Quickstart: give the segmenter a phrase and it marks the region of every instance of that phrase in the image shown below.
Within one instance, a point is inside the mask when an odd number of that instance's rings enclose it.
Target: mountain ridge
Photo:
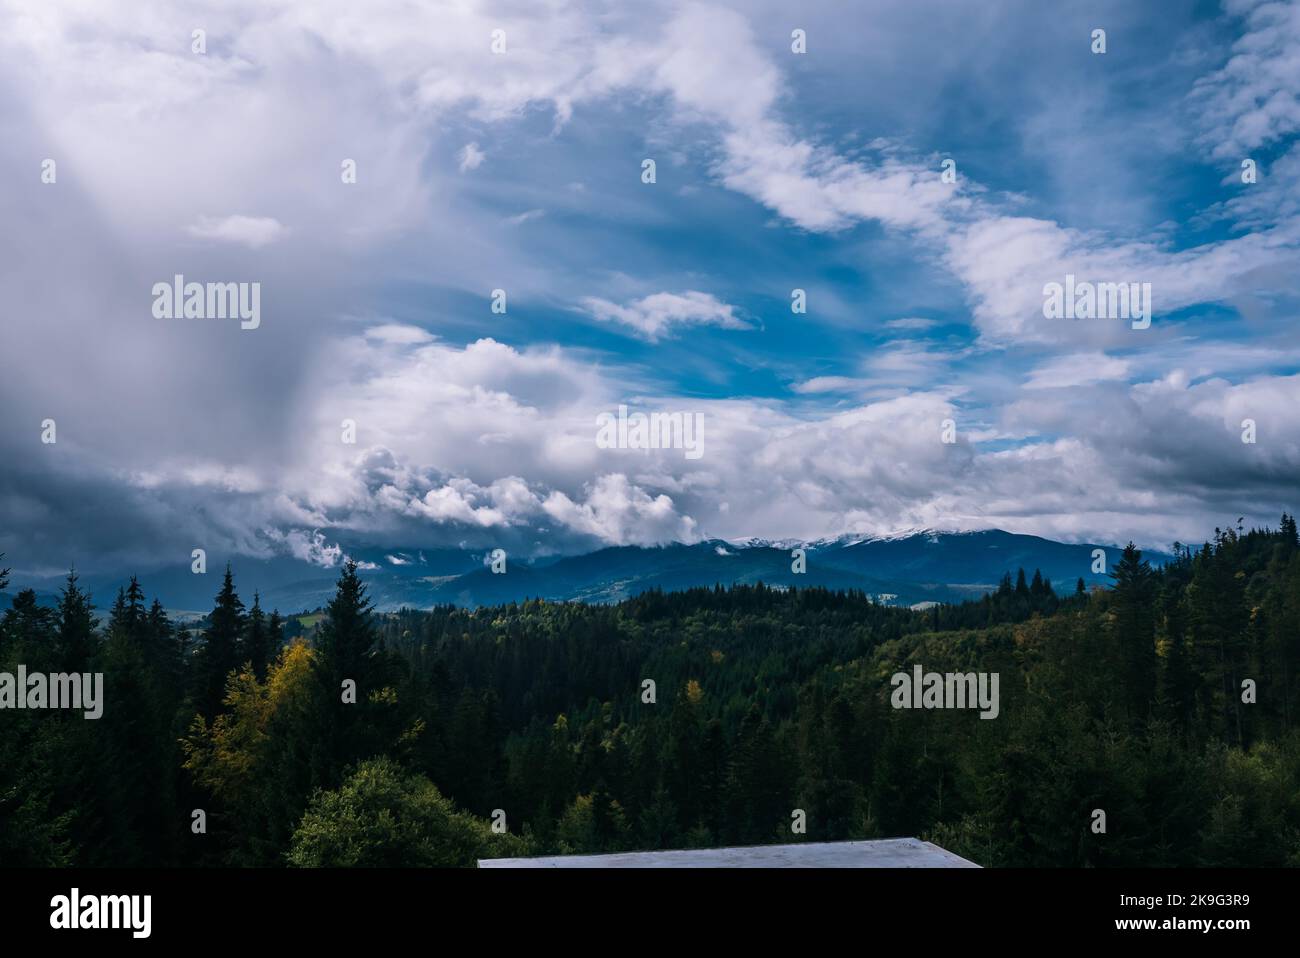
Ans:
[[[692,587],[762,583],[779,588],[819,587],[867,592],[884,604],[909,605],[964,601],[993,590],[1004,575],[1039,570],[1060,592],[1072,592],[1079,577],[1089,586],[1109,582],[1107,574],[1094,572],[1094,549],[1104,550],[1107,571],[1117,559],[1122,547],[1089,543],[1068,543],[998,529],[947,531],[925,528],[878,536],[848,534],[815,540],[706,538],[694,543],[669,543],[651,546],[613,545],[582,554],[518,560],[507,557],[503,575],[489,569],[489,550],[365,547],[344,551],[359,562],[377,610],[450,604],[473,607],[539,598],[556,601],[617,602],[649,590],[678,591]],[[339,566],[323,567],[284,557],[272,560],[231,558],[237,584],[244,596],[260,591],[262,608],[291,612],[318,608],[333,594]],[[193,575],[187,566],[141,574],[142,585],[171,611],[204,613],[218,589],[222,565],[210,560],[208,575]],[[130,574],[82,576],[102,610]],[[45,603],[55,600],[61,582],[55,578],[25,581],[16,575],[8,594],[30,585]],[[806,571],[794,572],[795,549],[803,550]],[[1164,552],[1143,552],[1156,565],[1172,558]]]

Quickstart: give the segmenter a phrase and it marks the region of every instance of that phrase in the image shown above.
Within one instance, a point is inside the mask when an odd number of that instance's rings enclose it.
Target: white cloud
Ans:
[[[507,218],[507,222],[513,225],[520,225],[529,221],[541,218],[545,215],[545,211],[541,209],[532,209]]]
[[[1216,158],[1238,161],[1253,151],[1300,131],[1300,4],[1280,2],[1257,3],[1252,0],[1231,0],[1225,5],[1231,15],[1244,16],[1246,31],[1233,45],[1231,57],[1223,67],[1197,82],[1191,97],[1206,131],[1204,138]]]
[[[1033,390],[1038,389],[1063,388],[1108,381],[1128,379],[1131,367],[1130,363],[1126,360],[1096,352],[1058,357],[1034,369],[1025,383],[1024,388]]]
[[[259,249],[283,238],[289,231],[277,220],[270,217],[253,217],[237,214],[224,217],[214,217],[204,216],[186,229],[192,237],[242,245],[254,249]]]
[[[475,4],[233,2],[211,8],[209,55],[191,56],[185,42],[142,47],[140,37],[188,37],[193,13],[121,3],[24,5],[0,37],[6,96],[23,105],[0,146],[0,167],[16,181],[47,142],[84,213],[74,221],[13,191],[35,239],[7,245],[13,275],[26,276],[24,245],[45,251],[88,227],[75,259],[88,263],[85,300],[59,282],[13,284],[11,310],[52,317],[29,346],[8,341],[0,365],[21,421],[73,381],[115,400],[111,420],[138,423],[133,436],[101,426],[88,402],[55,474],[28,472],[30,455],[10,456],[0,487],[0,527],[48,531],[64,520],[83,543],[109,512],[123,516],[123,535],[220,542],[253,555],[277,548],[319,564],[337,563],[344,537],[362,534],[392,543],[508,539],[521,546],[663,541],[723,533],[803,536],[930,525],[996,526],[1057,535],[1200,535],[1225,501],[1287,506],[1300,465],[1297,377],[1257,376],[1236,384],[1204,375],[1250,376],[1286,351],[1184,342],[1161,332],[1161,316],[1183,306],[1261,292],[1293,273],[1298,239],[1293,207],[1259,191],[1225,207],[1231,218],[1267,228],[1184,251],[1024,216],[971,184],[943,185],[936,166],[880,139],[847,156],[782,117],[789,94],[773,45],[736,11],[700,4],[602,12],[567,2],[487,11]],[[420,319],[460,346],[396,320],[336,342],[328,324],[344,308],[388,279],[480,291],[482,263],[544,286],[546,262],[527,270],[484,237],[485,224],[518,239],[535,232],[501,229],[505,209],[537,214],[538,195],[507,195],[489,217],[466,198],[483,177],[459,177],[427,156],[454,157],[462,174],[481,167],[487,154],[463,132],[549,108],[557,126],[615,93],[628,93],[673,135],[690,123],[703,132],[714,177],[803,231],[834,232],[869,220],[908,235],[961,281],[977,329],[991,343],[1065,348],[1028,373],[1024,388],[978,410],[928,383],[959,355],[904,340],[863,359],[859,376],[815,376],[791,387],[800,396],[850,393],[833,412],[752,399],[689,401],[707,418],[704,460],[594,447],[594,415],[628,399],[648,408],[682,409],[683,402],[608,358],[448,334],[440,324],[465,322],[440,299]],[[260,249],[289,231],[274,217],[200,216],[200,210],[271,210],[293,225],[294,242],[264,261],[297,296],[276,348],[242,352],[206,329],[185,340],[149,335],[111,365],[94,328],[60,326],[60,317],[89,314],[107,289],[123,304],[140,301],[135,262],[150,276],[167,275],[179,223],[197,238]],[[1249,26],[1231,61],[1201,86],[1208,129],[1225,156],[1295,133],[1295,5],[1237,6]],[[1065,276],[1152,282],[1158,316],[1151,331],[1043,320],[1042,285]],[[627,290],[582,301],[588,313],[653,341],[694,325],[749,329],[734,307],[703,291],[663,292],[627,302]],[[176,407],[157,420],[156,391],[120,388],[161,373],[178,383]],[[307,114],[300,90],[325,79],[327,111]],[[1274,164],[1274,183],[1293,194],[1294,157]],[[486,40],[494,27],[506,29],[510,54],[491,57]],[[866,391],[885,381],[914,392],[867,402]],[[126,306],[100,327],[116,337],[135,317]],[[1097,384],[1086,407],[1054,386]],[[208,430],[166,430],[167,421],[208,416]],[[53,349],[69,367],[57,378],[35,358]],[[979,442],[1010,437],[1027,440],[1016,449],[982,452]],[[359,447],[337,441],[342,418],[358,422]],[[1241,418],[1259,421],[1259,444],[1240,443]],[[356,157],[358,183],[339,182],[339,160]],[[934,321],[904,316],[885,328],[920,331]],[[943,419],[958,420],[958,444],[938,441]],[[117,508],[78,511],[110,489]],[[323,262],[317,247],[335,246],[350,255]],[[1125,385],[1135,369],[1151,381]]]
[[[272,528],[265,531],[268,537],[283,544],[291,556],[322,568],[334,568],[345,558],[342,548],[337,544],[330,544],[324,534],[317,529],[309,533],[302,530],[292,530],[283,533],[276,529]]]
[[[871,386],[873,381],[867,379],[839,376],[822,376],[813,378],[797,383],[792,386],[793,391],[799,394],[816,394],[834,392],[851,392]]]
[[[426,331],[418,327],[404,324],[391,323],[367,328],[364,335],[368,339],[395,345],[414,345],[431,342],[435,338]]]
[[[461,173],[477,169],[484,161],[486,154],[481,150],[476,142],[470,142],[465,145],[458,154],[458,168]]]
[[[598,320],[626,325],[645,338],[653,341],[670,333],[675,327],[697,325],[717,326],[730,329],[748,329],[749,324],[735,316],[735,308],[706,293],[695,291],[680,293],[661,292],[621,305],[599,298],[589,297],[580,301],[583,309]]]
[[[595,445],[596,415],[626,400],[643,409],[682,408],[682,400],[654,395],[625,370],[601,368],[563,350],[522,351],[487,339],[459,347],[435,341],[404,343],[360,335],[341,341],[320,362],[332,371],[329,390],[298,403],[283,460],[259,463],[253,483],[222,489],[219,505],[208,485],[196,491],[184,462],[160,466],[138,499],[125,498],[115,512],[133,528],[161,522],[164,536],[257,556],[281,551],[325,567],[338,564],[345,540],[505,549],[515,554],[753,535],[806,538],[850,532],[883,533],[911,527],[1002,528],[1068,538],[1110,539],[1166,546],[1173,537],[1191,541],[1222,521],[1224,490],[1265,510],[1254,519],[1275,522],[1272,512],[1294,507],[1294,476],[1300,473],[1300,376],[1262,376],[1237,385],[1218,379],[1192,384],[1186,375],[1092,390],[1086,417],[1066,390],[1040,389],[989,412],[994,422],[983,422],[945,391],[920,391],[831,411],[793,410],[774,400],[691,400],[706,424],[706,455],[692,462],[675,451],[600,449]],[[15,516],[0,496],[0,516],[11,529],[36,520],[47,535],[61,518],[27,509]],[[101,492],[121,479],[84,461],[78,468]],[[358,422],[358,447],[338,442],[338,422],[347,415]],[[1016,448],[983,451],[980,440],[1022,436]],[[58,480],[56,501],[78,503],[85,493]],[[217,525],[194,527],[196,493]],[[1256,420],[1258,443],[1241,443],[1241,421]],[[959,424],[956,444],[941,441],[946,418]],[[488,433],[509,439],[483,446],[475,439]],[[66,521],[84,521],[75,508]]]

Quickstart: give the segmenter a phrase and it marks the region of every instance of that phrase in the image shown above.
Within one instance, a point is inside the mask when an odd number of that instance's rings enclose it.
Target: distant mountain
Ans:
[[[469,606],[496,604],[530,597],[612,603],[650,589],[679,590],[692,587],[763,582],[770,585],[862,590],[888,604],[909,605],[927,602],[959,602],[995,589],[1002,575],[1023,568],[1030,577],[1036,568],[1061,591],[1071,592],[1080,576],[1088,584],[1109,582],[1107,575],[1092,573],[1093,549],[1104,548],[1108,570],[1121,549],[1090,544],[1069,544],[996,530],[966,533],[926,531],[900,536],[871,538],[851,537],[809,543],[707,540],[696,544],[655,547],[610,547],[590,554],[564,558],[541,567],[508,565],[506,574],[495,574],[485,567],[433,586],[432,601]],[[805,549],[806,573],[792,572],[792,549]],[[1161,565],[1171,557],[1162,553],[1146,553],[1151,562]]]
[[[482,552],[409,548],[397,550],[358,549],[350,553],[361,563],[371,596],[380,610],[450,604],[473,607],[534,598],[610,603],[656,588],[666,591],[761,582],[777,587],[819,587],[862,590],[891,605],[962,601],[992,590],[1005,573],[1041,571],[1060,593],[1072,591],[1080,576],[1089,584],[1110,582],[1105,574],[1092,573],[1094,549],[1104,549],[1108,571],[1122,551],[1118,547],[1067,543],[997,530],[958,533],[922,530],[884,537],[847,536],[804,543],[794,540],[708,540],[691,544],[609,547],[587,554],[527,562],[508,557],[505,574],[492,573]],[[287,612],[318,608],[332,597],[338,569],[322,568],[297,559],[279,558],[271,560],[235,559],[233,565],[238,590],[247,605],[260,590],[263,608]],[[147,594],[177,612],[207,612],[220,585],[222,566],[210,565],[207,575],[193,575],[187,566],[140,575]],[[89,576],[82,580],[101,609],[107,608],[129,571],[117,576]],[[17,576],[9,591],[31,584],[46,601],[58,591],[57,580],[19,582]],[[806,573],[792,572],[793,549],[805,549]],[[1147,552],[1143,556],[1158,565],[1172,558],[1165,553]]]

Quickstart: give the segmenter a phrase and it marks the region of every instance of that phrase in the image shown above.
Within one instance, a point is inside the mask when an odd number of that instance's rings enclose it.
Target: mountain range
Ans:
[[[1107,574],[1094,572],[1094,549],[1104,549],[1108,572],[1122,551],[1116,546],[1066,543],[993,529],[973,532],[914,531],[883,537],[848,536],[805,542],[790,540],[708,540],[659,546],[613,546],[585,554],[524,561],[506,556],[505,573],[493,573],[487,553],[467,550],[358,548],[347,552],[361,564],[369,592],[379,610],[449,604],[471,607],[538,598],[611,604],[651,589],[671,590],[762,582],[775,587],[813,587],[862,590],[884,604],[912,606],[972,599],[994,589],[1003,575],[1039,570],[1060,593],[1072,591],[1079,577],[1088,585],[1109,583]],[[339,570],[285,557],[266,560],[242,558],[231,560],[237,588],[247,604],[258,590],[263,608],[292,612],[319,608],[332,596]],[[221,567],[210,563],[207,575],[193,574],[187,564],[139,575],[149,597],[157,596],[173,613],[206,613],[220,585]],[[131,570],[118,575],[83,575],[81,586],[91,591],[100,610],[107,607]],[[54,602],[62,582],[57,579],[28,580],[16,574],[9,591],[33,586],[43,602]],[[1158,565],[1172,558],[1162,552],[1146,552],[1143,556]],[[794,572],[797,549],[803,549],[806,571]]]

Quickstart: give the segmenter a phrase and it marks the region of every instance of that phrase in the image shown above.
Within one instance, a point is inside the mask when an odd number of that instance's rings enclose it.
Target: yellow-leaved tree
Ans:
[[[317,693],[313,662],[317,654],[301,640],[284,648],[268,670],[266,681],[261,683],[248,665],[229,676],[223,702],[226,709],[209,724],[202,715],[196,716],[182,742],[184,765],[198,785],[212,796],[214,807],[205,810],[209,829],[231,863],[268,864],[275,862],[302,813],[313,788],[317,785],[315,770],[320,764],[312,730],[313,705]],[[236,844],[222,842],[223,822],[237,822],[239,827],[228,831],[242,836]]]

